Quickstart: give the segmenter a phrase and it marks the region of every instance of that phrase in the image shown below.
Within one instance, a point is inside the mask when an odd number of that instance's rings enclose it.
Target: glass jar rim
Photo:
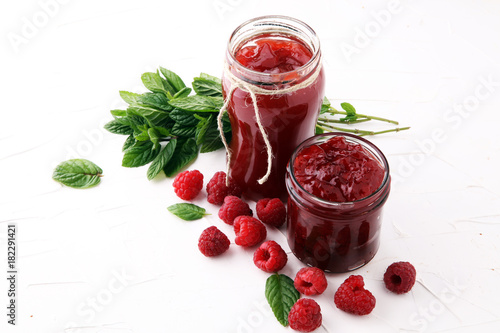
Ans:
[[[390,175],[389,164],[383,152],[374,144],[370,141],[360,136],[349,133],[341,132],[327,132],[329,133],[318,134],[306,139],[297,146],[292,154],[287,167],[290,178],[294,184],[295,184],[299,187],[300,191],[307,195],[308,201],[312,201],[316,203],[320,203],[326,206],[345,207],[350,207],[357,204],[369,201],[384,191],[390,180]],[[331,138],[337,136],[342,136],[350,139],[363,146],[363,148],[369,148],[369,152],[382,163],[384,170],[384,177],[379,187],[369,195],[358,200],[342,202],[337,202],[326,200],[315,195],[306,190],[297,180],[294,173],[294,161],[300,151],[305,148],[318,143],[317,140],[321,138]]]
[[[293,73],[301,71],[311,72],[317,65],[321,56],[320,42],[316,33],[309,25],[302,21],[292,17],[281,15],[267,15],[254,18],[246,21],[241,24],[234,30],[229,39],[227,45],[227,55],[232,65],[237,67],[238,71],[244,71],[252,75],[261,78],[260,82],[264,84],[268,83],[272,83],[285,80],[276,80],[277,77],[285,77]],[[280,73],[266,73],[257,71],[246,67],[237,60],[233,51],[237,47],[244,41],[252,37],[258,36],[260,31],[257,30],[247,38],[242,41],[237,40],[243,33],[243,29],[249,26],[255,28],[267,25],[283,30],[287,28],[290,36],[294,31],[296,34],[302,32],[306,33],[310,40],[309,42],[299,37],[299,39],[311,48],[312,55],[308,62],[296,69],[291,71]],[[298,38],[297,34],[293,36]]]

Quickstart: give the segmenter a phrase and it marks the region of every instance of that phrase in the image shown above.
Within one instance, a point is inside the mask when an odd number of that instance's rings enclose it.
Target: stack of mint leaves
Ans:
[[[141,78],[144,86],[150,91],[142,94],[124,91],[120,91],[120,96],[128,105],[127,109],[110,110],[114,119],[105,125],[105,129],[112,133],[127,136],[122,149],[124,153],[122,163],[123,167],[138,167],[150,164],[146,175],[150,181],[163,171],[167,177],[173,176],[197,158],[199,152],[204,153],[215,151],[223,147],[218,128],[217,119],[219,111],[223,104],[222,88],[220,79],[203,73],[193,79],[192,88],[187,87],[180,77],[170,70],[160,67],[156,73],[150,72],[142,74]],[[225,138],[229,141],[231,136],[229,119],[226,113],[222,118]],[[191,95],[192,90],[196,93]]]

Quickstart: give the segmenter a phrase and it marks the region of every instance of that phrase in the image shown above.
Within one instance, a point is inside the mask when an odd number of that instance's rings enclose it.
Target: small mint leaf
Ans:
[[[187,221],[191,221],[200,219],[207,214],[205,209],[196,205],[189,203],[179,203],[169,206],[167,209],[173,214],[182,219]]]
[[[102,175],[102,169],[92,162],[84,159],[72,159],[60,163],[55,169],[53,173],[52,178],[64,185],[71,187],[80,189],[89,188],[98,185],[100,182],[100,178]]]
[[[288,315],[292,307],[300,297],[300,293],[295,289],[293,280],[284,274],[273,274],[266,280],[265,296],[277,320],[284,326],[288,326]]]
[[[345,103],[341,103],[341,107],[346,111],[348,117],[349,116],[354,116],[356,115],[356,111],[355,109],[350,103],[344,102]]]

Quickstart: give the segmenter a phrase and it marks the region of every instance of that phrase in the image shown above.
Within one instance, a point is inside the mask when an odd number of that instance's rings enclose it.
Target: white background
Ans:
[[[123,106],[117,91],[144,92],[139,75],[162,66],[175,71],[188,83],[202,71],[220,77],[227,39],[234,28],[247,19],[266,14],[291,15],[313,26],[321,39],[327,78],[327,95],[336,106],[347,100],[361,112],[396,119],[412,130],[370,138],[388,156],[393,177],[392,193],[385,209],[381,248],[372,262],[357,271],[378,300],[373,313],[362,318],[343,313],[334,307],[333,294],[349,274],[328,274],[329,287],[324,294],[315,298],[322,308],[323,326],[316,332],[497,332],[500,327],[500,227],[500,114],[500,1],[415,1],[271,1],[227,0],[185,1],[83,1],[3,1],[0,10],[1,33],[0,214],[0,331],[14,332],[291,332],[276,321],[265,302],[264,289],[267,274],[257,269],[252,262],[253,249],[245,250],[232,243],[229,251],[217,259],[203,257],[196,247],[200,231],[215,224],[233,240],[232,229],[217,218],[217,207],[207,203],[204,190],[195,202],[213,214],[195,222],[185,222],[171,215],[165,207],[180,201],[173,193],[170,179],[146,180],[146,168],[129,169],[121,167],[123,137],[105,132],[101,125],[112,119],[109,110]],[[105,171],[100,186],[87,190],[66,189],[51,179],[52,170],[60,161],[76,157],[91,159]],[[6,232],[8,223],[18,224],[18,326],[7,325]],[[412,261],[418,271],[418,282],[410,293],[397,296],[386,291],[381,279],[388,264],[402,260]],[[204,172],[206,182],[216,171],[224,169],[224,151],[200,156],[190,168]],[[283,273],[293,277],[303,265],[291,255]],[[288,250],[282,230],[268,230],[268,239],[274,239]]]

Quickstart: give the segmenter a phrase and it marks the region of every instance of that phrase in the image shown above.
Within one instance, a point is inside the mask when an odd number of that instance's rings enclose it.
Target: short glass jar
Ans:
[[[284,16],[264,16],[245,22],[234,31],[228,43],[226,57],[226,68],[223,75],[222,84],[224,99],[230,99],[227,108],[232,130],[232,137],[228,150],[228,178],[242,188],[244,197],[255,200],[265,197],[275,197],[286,198],[285,173],[287,163],[294,150],[300,142],[313,135],[323,100],[325,80],[321,62],[321,53],[319,40],[314,31],[306,24],[296,19]],[[284,53],[296,54],[295,49],[287,49],[286,42],[303,47],[310,51],[311,57],[305,64],[293,70],[285,71],[264,72],[248,68],[238,60],[236,55],[244,46],[257,44],[262,37],[271,45],[276,41],[284,45],[279,57]],[[255,96],[262,130],[259,126],[252,96],[242,85],[256,90]],[[259,182],[268,172],[270,166],[270,173],[265,181]],[[264,140],[263,134],[268,138],[268,145]],[[277,58],[278,53],[270,53]],[[268,149],[270,144],[271,158]]]
[[[382,210],[390,191],[390,182],[389,165],[384,155],[377,147],[367,140],[361,137],[346,133],[328,133],[311,137],[300,144],[295,150],[287,167],[286,184],[289,195],[288,201],[287,230],[288,243],[294,254],[307,265],[317,267],[325,271],[338,273],[352,271],[368,263],[374,256],[379,248]],[[383,177],[380,186],[371,194],[358,200],[347,202],[334,202],[322,199],[308,192],[300,184],[295,176],[294,163],[298,155],[304,148],[323,143],[335,136],[343,136],[348,143],[359,144],[366,151],[379,163],[383,171]]]

